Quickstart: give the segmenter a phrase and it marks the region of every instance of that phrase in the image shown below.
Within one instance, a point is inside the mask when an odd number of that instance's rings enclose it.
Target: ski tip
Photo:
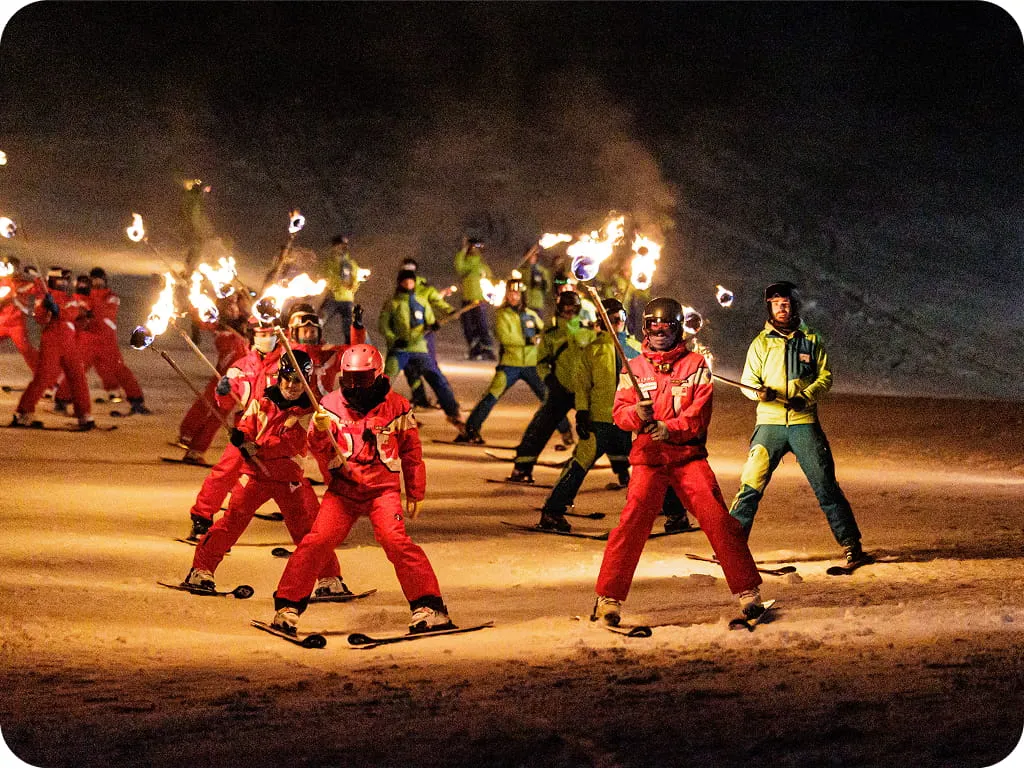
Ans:
[[[631,629],[625,634],[629,637],[638,638],[650,638],[653,634],[652,628],[648,626],[637,626]]]
[[[350,645],[358,646],[373,643],[373,639],[366,635],[361,633],[353,633],[348,636],[347,641]]]
[[[292,551],[288,550],[287,548],[281,547],[276,547],[271,550],[271,556],[279,558],[288,558],[292,555]]]
[[[236,599],[247,599],[253,597],[255,593],[254,588],[248,585],[239,585],[230,592]]]
[[[310,634],[302,639],[300,643],[304,648],[315,649],[321,649],[326,647],[327,643],[326,639],[323,635],[317,634]]]

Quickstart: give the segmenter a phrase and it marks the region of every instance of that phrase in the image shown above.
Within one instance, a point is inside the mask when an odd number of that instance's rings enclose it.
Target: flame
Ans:
[[[296,209],[290,212],[289,232],[292,236],[296,234],[305,226],[305,218],[298,209]]]
[[[511,272],[511,279],[516,280],[521,280],[523,276],[521,271],[517,269],[513,269]]]
[[[6,165],[7,163],[7,156],[5,152],[1,151],[0,152],[0,166]]]
[[[14,273],[15,269],[14,265],[8,262],[0,262],[0,277],[5,277],[10,275]]]
[[[189,294],[189,301],[196,310],[200,320],[206,323],[215,323],[219,317],[219,312],[213,300],[202,292],[201,287],[203,275],[199,270],[192,272],[191,281],[191,288]]]
[[[148,333],[148,337],[155,337],[163,334],[166,330],[170,321],[175,314],[174,295],[174,286],[176,282],[172,273],[164,273],[165,284],[152,308],[144,326]]]
[[[684,332],[694,336],[699,333],[703,325],[703,319],[700,313],[695,309],[688,306],[683,306],[683,320],[682,329]]]
[[[252,316],[263,323],[269,323],[273,322],[286,300],[291,298],[321,295],[326,287],[327,282],[324,278],[314,282],[306,273],[302,273],[290,281],[272,284],[253,306]]]
[[[141,215],[133,212],[132,215],[133,219],[131,225],[126,229],[126,233],[129,239],[133,242],[141,242],[145,236],[145,231]]]
[[[236,264],[234,257],[219,257],[217,268],[201,262],[197,268],[211,283],[218,298],[225,298],[230,296],[234,293],[235,289],[232,283],[237,274]],[[193,284],[196,279],[193,274]]]
[[[596,277],[601,263],[611,255],[615,245],[621,242],[624,237],[624,216],[620,216],[608,220],[602,228],[603,236],[598,231],[594,231],[587,235],[580,236],[578,240],[567,248],[567,254],[573,257],[571,271],[576,278],[582,281],[588,281]]]
[[[732,305],[735,298],[733,292],[721,285],[716,285],[716,298],[718,302],[722,307],[727,308]]]
[[[0,299],[4,299],[10,294],[11,290],[11,286],[0,286]]]
[[[371,275],[371,270],[366,268],[359,268],[357,275],[357,283],[361,283],[366,281]]]
[[[506,290],[506,285],[505,281],[500,281],[496,283],[492,283],[486,278],[480,278],[480,287],[487,302],[494,306],[500,306],[504,301]]]
[[[707,365],[709,372],[713,372],[714,359],[715,357],[709,347],[701,342],[696,340],[692,342],[693,351],[703,356]]]
[[[17,226],[14,221],[7,217],[0,217],[0,236],[10,239],[17,233]]]
[[[561,234],[545,233],[538,242],[541,248],[546,249],[550,248],[562,242],[570,242],[573,240],[573,236],[568,234]]]
[[[662,246],[637,232],[631,248],[636,255],[631,261],[631,283],[637,290],[645,290],[650,288],[661,250]]]

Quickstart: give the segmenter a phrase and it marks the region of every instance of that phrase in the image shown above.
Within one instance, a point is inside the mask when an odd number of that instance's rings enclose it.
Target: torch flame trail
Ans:
[[[568,247],[566,253],[573,258],[571,269],[573,275],[583,282],[593,279],[597,274],[602,262],[612,254],[615,246],[624,239],[624,216],[618,216],[608,220],[602,228],[603,237],[599,231],[593,231],[588,235],[583,235]]]
[[[155,337],[164,333],[175,314],[174,295],[174,287],[176,283],[174,276],[169,272],[164,274],[165,284],[158,297],[157,301],[153,306],[145,324],[150,337]]]
[[[727,308],[732,305],[735,297],[733,292],[719,284],[720,285],[716,285],[716,298],[720,306]]]
[[[146,234],[142,216],[133,212],[132,215],[132,223],[126,230],[127,237],[133,242],[139,242],[143,240]]]
[[[201,272],[197,270],[192,273],[191,280],[191,288],[188,297],[193,308],[195,309],[200,320],[206,323],[215,323],[219,317],[219,312],[214,301],[208,296],[202,292],[201,287],[203,276]]]
[[[480,278],[480,287],[486,301],[493,306],[498,307],[504,302],[506,291],[506,283],[504,280],[493,284],[488,278]]]
[[[631,248],[635,254],[631,264],[631,284],[639,290],[646,290],[651,286],[662,246],[649,238],[637,233]]]
[[[226,298],[232,295],[235,290],[233,283],[237,275],[236,263],[234,257],[220,257],[216,268],[204,263],[200,263],[197,268],[211,283],[218,298]]]
[[[573,239],[573,236],[569,234],[559,233],[560,234],[549,233],[545,233],[538,242],[541,248],[548,249],[562,242],[570,243]]]

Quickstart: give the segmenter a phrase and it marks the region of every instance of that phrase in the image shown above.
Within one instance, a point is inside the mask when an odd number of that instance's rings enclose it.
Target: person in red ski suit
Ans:
[[[245,315],[238,302],[237,293],[217,301],[219,317],[215,324],[206,324],[206,329],[213,332],[214,344],[217,351],[216,370],[222,375],[211,377],[201,397],[196,399],[180,423],[177,444],[187,449],[183,461],[194,464],[205,464],[204,456],[222,423],[220,417],[228,415],[237,402],[232,398],[214,400],[215,392],[224,375],[237,360],[249,353],[249,339],[245,333]],[[263,354],[269,354],[277,342],[271,333],[267,333],[261,342],[266,348]],[[210,403],[216,403],[219,414],[210,408]],[[244,407],[249,402],[247,397],[239,401]]]
[[[47,278],[47,291],[36,299],[33,312],[34,318],[43,327],[40,342],[39,360],[32,379],[19,401],[11,423],[12,427],[42,427],[42,422],[33,418],[35,407],[45,391],[55,385],[62,371],[69,381],[75,416],[82,431],[96,427],[92,418],[88,386],[81,358],[75,343],[75,319],[84,306],[68,294],[70,272],[59,267],[52,267]]]
[[[84,293],[75,292],[78,300],[88,308],[88,315],[80,316],[76,337],[85,370],[94,367],[101,380],[104,389],[110,394],[122,389],[130,405],[129,414],[147,415],[151,413],[144,403],[144,396],[135,376],[124,362],[117,340],[117,317],[120,307],[120,297],[109,288],[107,274],[101,267],[94,267],[88,275],[89,284]],[[65,378],[59,385],[55,398],[55,410],[66,404],[70,394],[70,386]]]
[[[281,352],[276,346],[277,339],[271,326],[254,322],[252,331],[254,344],[251,350],[232,362],[213,390],[214,403],[221,414],[228,415],[237,406],[235,426],[253,401],[263,397],[265,390],[277,381]],[[219,460],[205,479],[190,511],[192,528],[187,540],[196,541],[211,527],[215,515],[238,480],[242,472],[243,458],[237,447],[228,442]],[[217,428],[221,426],[219,419],[215,419]],[[219,336],[220,332],[215,332],[215,341]],[[212,434],[206,441],[212,441]]]
[[[0,339],[9,338],[23,358],[30,371],[34,372],[38,362],[38,352],[29,339],[26,318],[30,315],[38,289],[35,281],[25,279],[20,270],[20,261],[15,256],[6,259],[7,267],[0,271]],[[2,274],[8,270],[10,274]]]
[[[644,341],[641,354],[628,363],[646,397],[640,401],[626,373],[621,374],[613,408],[613,420],[618,427],[635,434],[629,458],[633,469],[619,525],[610,532],[595,590],[598,595],[592,618],[613,626],[620,622],[622,601],[626,600],[638,562],[670,485],[686,508],[695,515],[724,571],[728,587],[739,600],[745,616],[752,619],[764,611],[758,587],[762,581],[748,547],[746,534],[737,520],[729,515],[717,480],[707,461],[706,438],[712,412],[712,378],[703,355],[688,350],[683,329],[683,309],[675,299],[659,298],[649,302],[644,311]]]
[[[253,399],[233,431],[231,441],[243,457],[241,474],[231,493],[231,499],[227,511],[197,543],[192,566],[182,585],[199,594],[215,590],[214,573],[224,556],[245,530],[257,509],[271,498],[278,503],[293,542],[298,544],[309,531],[317,515],[318,501],[310,483],[304,476],[300,458],[306,451],[307,436],[306,419],[313,409],[303,384],[303,378],[311,375],[312,365],[308,355],[296,351],[297,369],[288,358],[283,359],[278,370],[277,384],[266,389],[262,397]],[[333,551],[320,559],[313,574],[317,597],[349,593],[341,579],[339,561]]]
[[[337,388],[341,367],[341,359],[344,352],[352,345],[365,343],[366,331],[362,319],[362,309],[358,304],[354,307],[352,324],[350,329],[351,345],[323,345],[323,321],[309,303],[299,303],[289,309],[288,333],[293,349],[305,351],[311,357],[314,366],[313,377],[310,383],[312,388],[319,399]]]
[[[329,484],[315,523],[289,560],[274,596],[276,613],[271,625],[291,635],[297,635],[298,616],[305,610],[312,583],[324,560],[344,541],[355,522],[362,515],[369,517],[375,537],[393,566],[412,613],[410,633],[452,627],[435,574],[424,551],[408,537],[402,514],[401,481],[405,479],[405,512],[415,520],[425,493],[425,471],[417,425],[409,401],[391,389],[380,353],[368,344],[351,346],[341,357],[341,388],[326,395],[316,412],[309,430],[309,447]]]

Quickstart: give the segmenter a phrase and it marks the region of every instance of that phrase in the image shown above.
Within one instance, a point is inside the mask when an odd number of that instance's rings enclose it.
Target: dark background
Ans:
[[[841,388],[1021,398],[1024,360],[1022,293],[1022,40],[1015,20],[995,5],[958,3],[441,3],[88,3],[25,6],[8,23],[0,43],[0,144],[11,160],[0,172],[0,212],[14,217],[48,258],[101,263],[130,274],[154,269],[122,237],[131,211],[144,213],[152,242],[174,255],[185,246],[179,214],[182,178],[198,176],[214,185],[206,208],[217,234],[253,275],[260,274],[285,239],[288,208],[299,205],[309,221],[297,243],[321,251],[338,231],[352,235],[355,257],[376,272],[360,296],[375,313],[399,258],[412,254],[438,284],[452,278],[451,258],[463,232],[484,237],[495,269],[507,272],[541,232],[596,229],[610,209],[629,212],[643,229],[667,240],[655,287],[706,312],[706,338],[724,369],[735,369],[763,317],[759,293],[765,282],[787,277],[801,285],[808,299],[807,318],[827,332]],[[718,282],[737,292],[737,307],[724,312],[713,301]]]

